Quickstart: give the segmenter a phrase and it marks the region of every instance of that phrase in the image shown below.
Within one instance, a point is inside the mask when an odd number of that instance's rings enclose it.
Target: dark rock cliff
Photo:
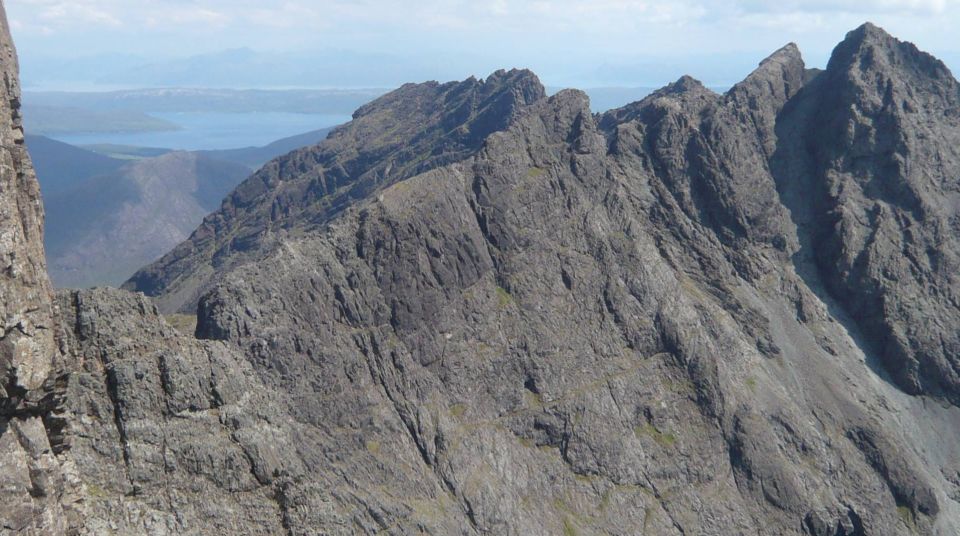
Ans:
[[[720,96],[688,76],[630,106],[595,117],[582,93],[568,90],[548,99],[530,87],[532,75],[495,76],[481,85],[495,93],[527,96],[476,144],[461,141],[476,110],[434,95],[431,111],[447,120],[424,121],[409,111],[438,86],[408,86],[369,106],[330,143],[282,159],[243,186],[188,242],[134,279],[130,286],[156,295],[162,307],[191,309],[199,301],[198,337],[222,340],[245,354],[268,389],[282,392],[293,417],[306,428],[337,429],[342,436],[323,445],[374,444],[347,465],[372,455],[379,469],[353,491],[431,480],[448,496],[406,490],[399,502],[360,491],[374,510],[405,505],[375,524],[386,531],[448,533],[439,520],[463,519],[463,533],[607,533],[950,534],[957,529],[957,397],[954,343],[960,318],[953,298],[953,182],[958,175],[955,81],[941,63],[867,24],[839,44],[825,72],[806,69],[797,47],[789,44],[764,61],[746,80]],[[379,117],[410,116],[403,140],[429,139],[435,149],[438,123],[450,140],[432,151],[383,149],[379,137],[397,127]],[[353,509],[352,522],[361,528],[377,518]],[[310,524],[293,524],[292,532],[309,532]],[[407,452],[419,452],[418,464],[404,460]],[[422,502],[445,505],[425,513]]]
[[[956,534],[960,528],[960,418],[952,347],[959,316],[953,296],[955,144],[957,84],[941,64],[869,25],[850,33],[824,72],[809,71],[792,44],[765,60],[746,80],[721,96],[686,77],[639,102],[597,117],[583,92],[568,90],[548,98],[533,74],[515,70],[461,83],[408,85],[363,108],[325,142],[276,160],[242,184],[187,242],[130,281],[169,311],[197,306],[196,338],[170,328],[147,298],[121,291],[41,292],[38,311],[49,311],[50,347],[21,399],[45,400],[30,410],[7,393],[0,436],[2,530],[38,534],[793,534],[806,536]],[[31,181],[0,193],[4,204],[36,190]],[[24,296],[34,282],[6,281],[3,295]],[[2,169],[4,182],[30,173],[28,161]],[[25,252],[42,283],[42,250]]]
[[[850,33],[833,55],[827,69],[783,112],[779,127],[785,141],[774,159],[775,174],[787,204],[796,215],[804,247],[798,252],[816,289],[821,283],[840,314],[847,316],[862,336],[865,344],[900,387],[910,394],[926,393],[960,403],[960,323],[957,274],[960,267],[958,232],[960,177],[960,86],[942,62],[868,24]]]

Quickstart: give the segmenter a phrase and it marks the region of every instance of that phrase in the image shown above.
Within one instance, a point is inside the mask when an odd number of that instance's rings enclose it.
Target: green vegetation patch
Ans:
[[[901,506],[903,505],[897,507],[897,511],[899,516],[906,526],[911,529],[914,529],[916,525],[915,517],[913,511],[907,506]]]
[[[99,498],[105,498],[109,496],[109,495],[104,489],[99,486],[95,484],[88,484],[86,488],[87,493],[92,497]]]
[[[503,309],[507,307],[514,302],[513,296],[505,289],[500,286],[496,287],[496,291],[498,303],[499,308]]]
[[[676,442],[676,438],[674,434],[670,433],[664,433],[656,427],[649,423],[642,426],[636,427],[634,431],[637,437],[647,436],[651,438],[662,447],[666,448],[673,447]]]
[[[523,395],[525,403],[529,406],[540,407],[544,405],[543,397],[541,394],[528,391],[524,391]]]
[[[455,417],[459,418],[463,416],[466,412],[468,408],[465,404],[459,403],[450,407],[450,414]]]
[[[161,156],[173,152],[170,149],[134,146],[117,144],[90,144],[88,145],[82,145],[81,148],[109,157],[121,160],[136,160]]]
[[[197,315],[181,314],[171,314],[164,317],[168,324],[182,333],[186,335],[193,336],[196,330],[197,322]]]

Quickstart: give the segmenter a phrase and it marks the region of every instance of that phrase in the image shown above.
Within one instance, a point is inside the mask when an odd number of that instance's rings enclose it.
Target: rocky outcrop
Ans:
[[[520,70],[454,84],[409,85],[363,108],[325,142],[274,161],[241,185],[186,243],[131,281],[171,311],[197,303],[196,338],[174,330],[145,296],[103,290],[42,294],[59,344],[41,378],[18,400],[7,395],[0,435],[0,496],[4,531],[43,534],[618,534],[951,535],[960,532],[960,412],[951,378],[952,297],[951,179],[959,175],[954,159],[956,84],[941,65],[869,25],[850,33],[824,72],[807,71],[795,46],[784,47],[725,95],[715,94],[689,76],[623,109],[595,116],[584,93],[568,89],[548,98],[534,75]],[[13,280],[3,292],[31,286]],[[5,188],[0,199],[25,195]]]
[[[247,361],[221,344],[198,341],[171,328],[144,297],[114,290],[64,291],[57,295],[65,350],[73,361],[63,383],[57,422],[61,423],[62,457],[73,466],[78,487],[74,492],[82,515],[78,526],[87,534],[274,534],[283,532],[283,516],[273,481],[286,478],[285,466],[297,467],[296,446],[303,441],[290,429],[290,419],[276,402],[276,394],[263,389]]]

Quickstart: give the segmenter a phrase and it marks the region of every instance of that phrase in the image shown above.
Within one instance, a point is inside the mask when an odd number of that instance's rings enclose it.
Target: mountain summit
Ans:
[[[824,71],[807,70],[796,46],[785,46],[724,95],[688,77],[621,109],[594,116],[585,93],[570,89],[548,97],[532,72],[500,71],[483,80],[407,85],[362,108],[323,143],[280,157],[250,177],[179,247],[129,281],[128,288],[148,292],[163,310],[197,312],[196,338],[169,327],[146,297],[120,291],[49,292],[38,242],[39,210],[28,159],[20,158],[13,124],[0,201],[24,213],[4,221],[6,256],[33,268],[9,270],[3,289],[13,341],[36,340],[28,346],[5,345],[6,384],[0,418],[0,519],[6,531],[29,533],[216,534],[769,534],[825,536],[960,534],[960,392],[957,222],[960,132],[957,83],[937,60],[867,24],[847,36]]]

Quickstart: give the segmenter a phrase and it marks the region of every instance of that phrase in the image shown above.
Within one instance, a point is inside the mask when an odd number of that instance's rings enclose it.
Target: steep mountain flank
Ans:
[[[11,270],[3,289],[9,317],[43,314],[42,329],[12,331],[32,352],[12,352],[0,419],[0,524],[4,531],[39,534],[775,534],[817,536],[953,534],[960,532],[960,413],[949,377],[935,384],[935,367],[950,366],[951,280],[946,269],[954,243],[936,230],[952,221],[944,193],[956,172],[952,108],[956,84],[940,65],[869,25],[849,34],[824,72],[809,71],[792,44],[774,54],[743,82],[721,96],[686,77],[635,104],[595,117],[584,93],[570,89],[548,98],[536,77],[527,71],[497,72],[486,80],[408,85],[367,106],[323,143],[273,161],[241,185],[186,243],[132,280],[170,311],[197,305],[196,339],[170,328],[147,298],[122,291],[49,292],[39,241],[0,242],[34,271]],[[22,220],[38,235],[40,211],[28,160],[1,169],[3,206],[26,207]],[[898,109],[877,107],[870,97],[888,85]],[[942,132],[914,146],[887,140],[919,137],[920,127]],[[925,171],[890,164],[916,158]],[[936,307],[921,330],[925,300]]]
[[[25,142],[41,186],[41,191],[45,199],[55,194],[70,190],[79,183],[92,177],[114,172],[123,166],[126,162],[41,136],[26,135]]]
[[[46,241],[51,276],[58,287],[80,288],[97,285],[119,285],[144,263],[154,261],[186,237],[251,170],[243,165],[216,160],[198,153],[173,152],[158,157],[134,161],[110,173],[93,176],[69,189],[45,197],[48,211]]]
[[[902,389],[911,394],[928,393],[960,404],[960,321],[958,293],[960,196],[960,86],[942,62],[868,24],[851,33],[835,52],[827,68],[784,112],[778,127],[784,140],[772,164],[786,203],[796,216],[804,247],[798,255],[814,288],[822,284],[838,309],[862,335],[863,342]]]
[[[26,136],[26,143],[36,170],[45,202],[46,214],[45,244],[51,278],[56,287],[81,288],[102,285],[118,286],[145,264],[155,261],[189,236],[204,217],[219,207],[224,197],[264,163],[297,148],[316,144],[326,138],[331,129],[322,129],[276,141],[266,146],[220,151],[180,152],[158,149],[159,155],[130,161],[113,158],[39,136]]]
[[[952,296],[951,180],[958,176],[953,109],[957,84],[942,65],[869,24],[847,35],[824,72],[806,69],[795,45],[784,46],[726,94],[715,94],[689,76],[623,109],[594,116],[582,92],[565,91],[546,99],[531,74],[520,72],[454,86],[408,86],[371,104],[321,146],[279,160],[248,181],[184,244],[129,283],[156,296],[162,308],[190,310],[199,298],[197,336],[224,341],[245,354],[268,389],[284,393],[292,416],[307,429],[337,430],[338,438],[320,438],[323,451],[351,442],[394,476],[391,490],[418,481],[402,454],[413,451],[448,499],[404,489],[377,525],[390,533],[448,532],[439,520],[463,519],[463,533],[774,534],[952,534],[959,530],[957,436],[960,417],[950,373],[957,312]],[[466,108],[436,87],[494,87],[501,95],[528,95],[477,142],[464,142],[464,118],[482,117],[482,105]],[[401,151],[383,143],[400,116],[408,118]],[[433,98],[430,121],[421,119],[424,93]],[[294,520],[292,533],[310,533],[310,521]],[[354,531],[372,520],[354,509]],[[384,507],[359,483],[356,494]],[[418,140],[443,149],[424,153]]]

